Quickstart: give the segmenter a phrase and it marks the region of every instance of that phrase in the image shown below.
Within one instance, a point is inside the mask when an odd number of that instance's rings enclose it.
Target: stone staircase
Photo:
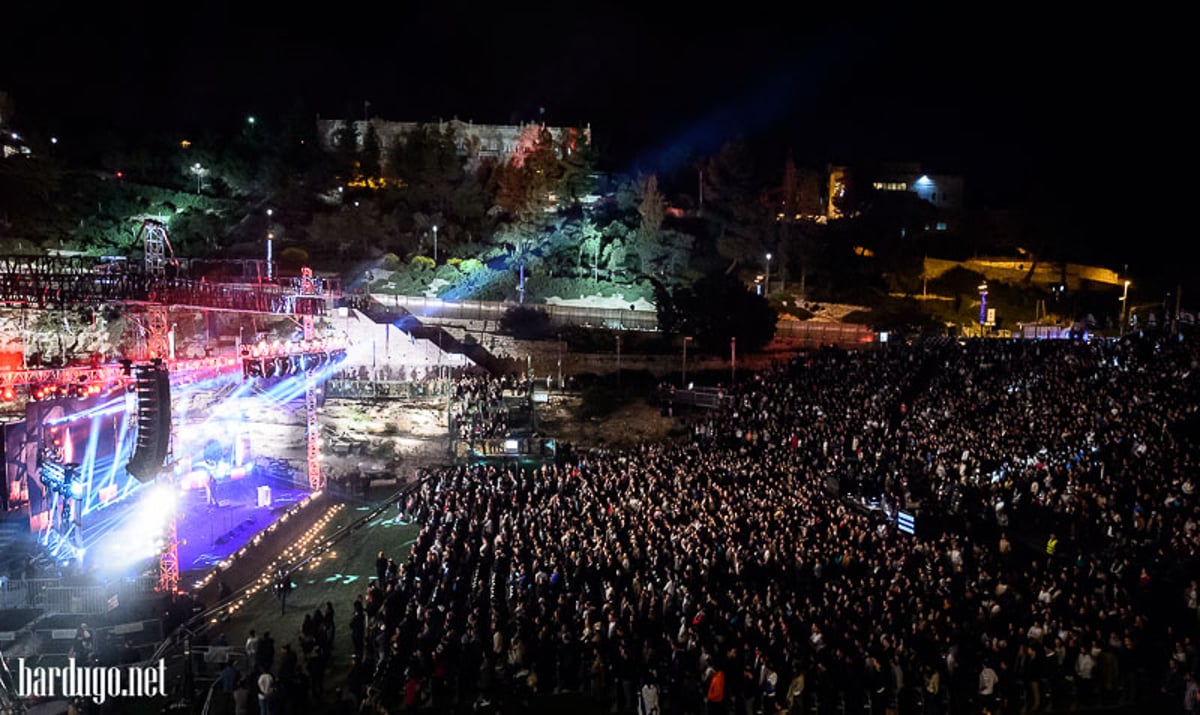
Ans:
[[[445,352],[462,355],[495,376],[504,370],[503,362],[497,358],[483,346],[478,343],[461,340],[440,326],[427,325],[403,307],[386,306],[373,299],[357,303],[353,306],[373,321],[380,324],[389,324],[417,339],[427,340]]]

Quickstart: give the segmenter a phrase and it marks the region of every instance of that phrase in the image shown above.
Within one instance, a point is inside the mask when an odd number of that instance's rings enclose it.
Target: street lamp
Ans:
[[[433,259],[436,265],[437,260],[438,250],[438,227],[435,223],[432,227],[434,243],[433,241]]]
[[[199,194],[201,191],[201,185],[203,168],[201,164],[198,162],[193,165],[192,170],[195,175],[196,175],[197,183],[196,193]]]
[[[981,298],[981,305],[979,322],[980,324],[980,333],[981,337],[984,335],[986,323],[987,309],[986,304],[988,288],[986,281],[978,286]]]
[[[693,340],[691,336],[684,336],[683,341],[682,366],[682,378],[681,389],[687,389],[686,369],[687,367],[687,351],[688,343]]]
[[[770,282],[770,263],[772,259],[772,254],[769,252],[765,254],[766,261],[765,282],[764,296],[769,298]]]
[[[252,126],[256,123],[256,119],[253,115],[249,115],[247,118],[247,123]]]
[[[1124,335],[1129,314],[1128,307],[1128,299],[1129,289],[1131,284],[1131,280],[1125,280],[1124,283],[1123,295],[1120,299],[1121,305],[1121,322],[1119,335]]]
[[[266,211],[267,223],[266,262],[266,271],[268,280],[273,279],[273,233],[271,230],[271,218],[273,214],[273,209],[269,208]]]

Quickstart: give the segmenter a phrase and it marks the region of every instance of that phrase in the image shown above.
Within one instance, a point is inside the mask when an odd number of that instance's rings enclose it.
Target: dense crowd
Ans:
[[[687,444],[646,445],[637,450],[586,454],[569,463],[531,468],[477,466],[448,469],[424,481],[402,508],[422,529],[406,560],[380,559],[375,579],[355,606],[352,634],[363,707],[466,706],[517,709],[541,692],[582,692],[626,713],[886,712],[912,713],[1056,711],[1137,701],[1164,713],[1196,708],[1200,503],[1195,494],[1200,353],[1194,341],[1135,337],[1119,342],[934,341],[867,352],[818,351],[747,379],[729,405],[694,421]],[[494,382],[481,380],[461,388],[454,403],[475,406],[493,399]],[[893,516],[901,510],[916,516],[916,536],[898,531]]]
[[[516,375],[507,375],[497,378],[485,375],[468,375],[456,380],[452,389],[450,411],[450,432],[456,439],[470,443],[479,440],[506,436],[509,429],[510,410],[504,398],[505,392],[511,390],[515,394],[524,394],[526,384]]]
[[[359,606],[366,625],[354,648],[372,674],[373,697],[388,704],[519,703],[541,692],[582,691],[621,710],[642,713],[807,713],[832,709],[937,713],[1058,710],[1154,699],[1165,712],[1194,700],[1200,588],[1195,586],[1200,508],[1194,492],[1198,352],[1194,342],[1134,338],[1121,342],[928,342],[856,354],[827,349],[755,376],[733,390],[733,403],[694,422],[689,445],[646,445],[635,451],[590,453],[574,463],[524,469],[487,466],[451,469],[423,483],[405,509],[422,527],[407,561],[384,563]],[[917,515],[917,536],[896,530],[893,517],[901,509]],[[463,396],[487,392],[487,383],[463,387]]]

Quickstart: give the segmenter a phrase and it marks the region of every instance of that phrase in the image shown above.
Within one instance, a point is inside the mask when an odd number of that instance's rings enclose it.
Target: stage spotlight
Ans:
[[[270,378],[274,376],[275,372],[275,361],[269,359],[262,362],[262,376],[265,378]]]
[[[291,362],[288,357],[284,356],[276,358],[276,372],[280,375],[289,375],[293,374],[293,370],[291,368]]]
[[[13,401],[16,397],[16,393],[12,387],[5,387],[0,396],[4,401],[9,402]]]

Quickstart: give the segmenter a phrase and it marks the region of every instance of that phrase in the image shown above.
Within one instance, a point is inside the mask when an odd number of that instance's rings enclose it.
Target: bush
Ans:
[[[401,260],[397,254],[390,252],[383,254],[380,263],[380,267],[385,270],[392,271],[399,270],[403,265]]]
[[[436,266],[436,262],[431,258],[423,255],[413,256],[410,262],[411,267],[418,270],[433,270]]]
[[[521,306],[509,308],[499,322],[501,331],[520,339],[537,339],[549,336],[552,331],[552,324],[549,316],[543,309]]]

